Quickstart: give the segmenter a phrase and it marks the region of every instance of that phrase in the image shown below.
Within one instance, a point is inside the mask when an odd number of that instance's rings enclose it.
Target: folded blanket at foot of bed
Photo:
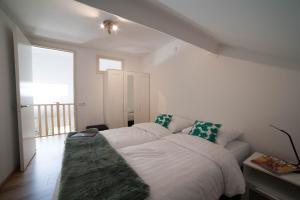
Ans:
[[[67,137],[65,147],[64,157],[62,167],[58,198],[60,200],[84,200],[95,199],[99,200],[103,199],[126,200],[131,200],[136,199],[141,200],[146,198],[149,194],[149,188],[135,172],[126,162],[111,146],[101,134],[98,134],[94,137],[83,137],[77,138]]]

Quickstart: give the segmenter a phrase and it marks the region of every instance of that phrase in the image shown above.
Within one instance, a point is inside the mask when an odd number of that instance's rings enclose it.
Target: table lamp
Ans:
[[[291,135],[287,132],[271,124],[270,127],[271,127],[281,132],[282,133],[286,134],[289,138],[291,144],[295,155],[297,159],[297,162],[299,163],[293,165],[296,165],[299,169],[300,167],[300,160],[296,149],[293,141]],[[300,171],[296,172],[299,173],[299,172]]]

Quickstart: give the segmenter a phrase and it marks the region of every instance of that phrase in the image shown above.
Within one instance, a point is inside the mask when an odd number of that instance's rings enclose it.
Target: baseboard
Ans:
[[[0,191],[5,184],[13,175],[17,170],[17,168],[16,168],[3,180],[0,184]]]

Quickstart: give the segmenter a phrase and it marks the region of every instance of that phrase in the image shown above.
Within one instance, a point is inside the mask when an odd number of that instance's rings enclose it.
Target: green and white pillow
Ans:
[[[200,137],[212,142],[215,143],[217,136],[222,125],[220,124],[216,124],[209,122],[200,121],[196,120],[190,132],[188,133],[191,135]]]
[[[159,124],[166,128],[168,128],[169,125],[172,119],[172,115],[166,114],[161,114],[157,116],[155,120],[155,123]]]

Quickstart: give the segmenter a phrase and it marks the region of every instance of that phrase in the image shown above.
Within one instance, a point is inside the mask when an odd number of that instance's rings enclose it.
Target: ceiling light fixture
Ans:
[[[106,31],[110,34],[113,32],[117,32],[119,29],[118,25],[116,24],[118,23],[116,23],[111,20],[107,20],[103,21],[100,25],[101,29],[103,29],[108,30]]]

